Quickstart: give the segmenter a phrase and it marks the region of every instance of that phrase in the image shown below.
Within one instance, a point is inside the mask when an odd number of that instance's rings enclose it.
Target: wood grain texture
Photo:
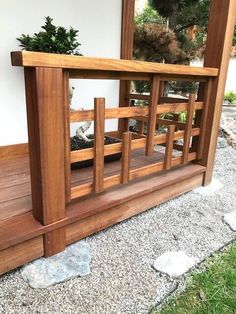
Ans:
[[[48,224],[65,217],[65,181],[64,148],[64,116],[63,93],[63,81],[61,69],[45,68],[25,68],[26,97],[28,124],[31,179],[32,192],[33,214],[42,224]]]
[[[209,109],[210,101],[212,86],[212,78],[209,78],[208,82],[205,84],[204,93],[204,105],[203,109],[201,113],[200,120],[200,133],[198,138],[197,147],[197,159],[201,160],[203,156],[204,146],[204,141],[207,129],[207,121]]]
[[[17,245],[10,247],[4,250],[0,251],[0,275],[1,275],[15,268],[25,264],[34,260],[42,256],[43,256],[44,252],[43,245],[43,238],[44,237],[41,236],[37,237],[21,243]]]
[[[129,182],[130,172],[131,151],[132,132],[126,132],[124,134],[123,132],[122,147],[122,151],[121,170],[121,183],[124,184],[128,183]]]
[[[210,8],[210,16],[209,20],[207,41],[204,62],[204,66],[209,67],[215,67],[219,68],[219,73],[217,78],[213,80],[210,98],[209,109],[207,117],[207,131],[205,134],[205,140],[202,165],[203,164],[207,166],[207,170],[204,182],[204,185],[208,185],[211,181],[213,170],[219,125],[222,105],[223,101],[225,85],[228,67],[232,45],[232,41],[236,15],[236,0],[212,0]]]
[[[20,157],[24,157],[28,155],[28,145],[27,143],[23,143],[21,144],[17,144],[4,146],[0,146],[0,160],[15,159],[13,158]]]
[[[164,164],[164,168],[165,170],[169,170],[170,169],[172,165],[172,161],[173,147],[174,141],[175,125],[169,125],[168,127],[167,138],[165,154]]]
[[[69,83],[69,75],[68,71],[64,71],[63,74],[63,94],[64,114],[64,126],[65,134],[64,132],[65,152],[65,195],[66,201],[68,204],[71,200],[71,196],[70,194],[71,188],[71,156],[70,151],[71,153],[70,138],[70,114]]]
[[[186,164],[188,161],[188,157],[190,145],[191,133],[193,121],[194,114],[195,108],[195,100],[196,96],[197,95],[193,94],[189,96],[189,102],[187,110],[187,119],[185,127],[184,136],[183,152],[182,156],[182,160],[183,164]]]
[[[194,67],[183,65],[163,64],[152,62],[128,60],[113,59],[103,58],[99,58],[76,56],[67,55],[25,51],[11,52],[12,65],[16,66],[33,67],[46,67],[68,69],[100,70],[105,71],[109,71],[138,72],[142,73],[165,74],[181,76],[179,75],[196,76],[217,76],[218,72],[218,68],[204,67],[205,68],[198,67]],[[19,62],[18,54],[22,56],[22,62]]]
[[[94,152],[93,148],[89,148],[87,149],[79,150],[71,152],[71,162],[73,163],[78,161],[82,161],[94,158]],[[104,156],[106,156],[122,152],[122,144],[120,143],[114,143],[116,144],[105,145],[104,150]],[[145,138],[133,139],[131,145],[131,150],[133,150],[141,148],[146,146],[146,138],[144,137]],[[165,144],[167,140],[167,135],[163,134],[161,135],[156,135],[154,138],[154,145],[158,145]],[[174,141],[184,138],[184,131],[176,131],[174,135]],[[199,135],[201,129],[197,128],[193,128],[191,132],[191,136],[195,136]]]
[[[65,228],[60,228],[44,234],[44,256],[47,257],[51,256],[60,252],[64,250],[66,245],[66,237]]]
[[[165,164],[162,160],[161,162],[152,163],[152,164],[139,167],[130,170],[129,173],[129,181],[134,180],[138,178],[140,178],[165,170]],[[93,189],[93,185],[90,183],[87,183],[72,187],[71,192],[71,196],[72,200],[89,194],[92,193]],[[105,190],[112,187],[119,185],[121,181],[121,177],[120,173],[115,175],[109,176],[103,179],[103,189]],[[179,156],[178,157],[174,157],[169,161],[173,167],[177,166],[182,164],[182,158],[183,157]],[[186,163],[192,161],[196,159],[196,153],[189,153],[187,157],[187,159]]]
[[[156,128],[157,110],[157,106],[159,98],[160,82],[160,78],[158,75],[154,75],[151,84],[151,88],[149,106],[147,130],[146,154],[148,157],[152,156],[154,147],[154,138],[156,134]]]
[[[104,167],[104,144],[105,114],[105,99],[103,98],[95,98],[94,101],[94,117],[95,115],[94,124],[94,167],[93,165],[94,177],[93,184],[95,193],[99,193],[103,191],[103,187]]]
[[[183,172],[183,178],[177,182],[173,183],[170,185],[166,186],[163,184],[160,188],[156,190],[150,191],[150,193],[144,194],[127,201],[122,204],[115,205],[107,210],[106,211],[104,205],[104,211],[97,213],[86,218],[80,220],[69,225],[66,229],[66,238],[67,244],[72,243],[87,236],[97,232],[131,217],[140,213],[159,204],[193,189],[199,186],[201,186],[203,178],[203,174],[192,174],[188,179]],[[147,181],[144,182],[144,184],[148,185]]]

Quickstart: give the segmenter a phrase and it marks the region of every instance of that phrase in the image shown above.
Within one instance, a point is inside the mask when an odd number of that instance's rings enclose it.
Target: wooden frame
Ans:
[[[122,39],[121,58],[126,60],[119,60],[48,54],[32,52],[12,52],[12,65],[24,67],[25,77],[29,138],[29,147],[22,145],[17,146],[17,151],[8,146],[0,150],[0,155],[6,162],[26,155],[29,149],[31,174],[32,210],[0,220],[0,274],[41,256],[49,256],[63,250],[66,245],[141,212],[153,206],[203,184],[208,184],[211,180],[220,112],[235,17],[236,5],[235,0],[212,0],[206,56],[204,68],[162,64],[139,61],[127,60],[132,59],[132,51],[134,0],[123,0]],[[96,98],[94,110],[69,113],[68,82],[70,78],[120,79],[120,108],[106,109],[104,98]],[[70,122],[95,120],[95,148],[70,152],[69,133]],[[190,95],[189,99],[173,99],[162,96],[163,81],[174,79],[187,80],[201,82],[201,89],[197,101],[195,95]],[[92,183],[71,184],[71,163],[94,158],[93,179]],[[113,118],[120,118],[119,128],[116,134],[123,142],[106,146],[103,145],[104,132],[104,120]],[[104,174],[104,157],[116,153],[122,153],[120,173],[114,173],[109,176]],[[152,81],[152,91],[150,95],[129,94],[129,80],[146,80]],[[186,123],[160,118],[160,113],[188,111],[188,118]],[[146,151],[148,163],[132,167],[132,154],[140,150]],[[154,144],[165,145],[165,153],[162,160],[151,162]],[[131,118],[139,121],[140,129],[135,135],[128,131],[128,121]],[[148,102],[148,106],[136,107],[130,106],[130,99],[141,99]],[[156,125],[166,125],[168,130],[167,134],[156,134]],[[179,145],[174,142],[179,139],[183,139],[185,144]],[[142,133],[147,122],[147,134]],[[178,155],[173,154],[175,149],[179,151]],[[197,115],[193,124],[194,111]],[[191,136],[194,142],[190,148]],[[58,145],[52,145],[56,139]]]

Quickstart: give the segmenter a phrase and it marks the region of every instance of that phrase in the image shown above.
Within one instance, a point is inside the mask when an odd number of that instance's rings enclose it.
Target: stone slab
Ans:
[[[225,214],[223,218],[223,221],[228,224],[230,228],[234,231],[236,231],[236,209],[235,211]]]
[[[185,273],[195,265],[195,262],[193,258],[188,256],[184,251],[167,251],[156,259],[153,265],[156,270],[162,273],[164,273],[170,276],[171,277],[176,278],[184,274]]]
[[[196,193],[200,194],[204,196],[209,196],[213,195],[218,192],[218,191],[224,187],[224,186],[220,181],[219,179],[213,178],[211,182],[208,186],[202,187],[204,186],[194,189],[193,192]]]
[[[85,276],[90,274],[90,264],[91,258],[90,247],[85,241],[81,241],[67,247],[65,251],[50,257],[46,258],[41,258],[30,263],[26,265],[21,268],[20,272],[24,280],[33,288],[47,288],[58,283],[60,283],[75,277],[78,276]]]

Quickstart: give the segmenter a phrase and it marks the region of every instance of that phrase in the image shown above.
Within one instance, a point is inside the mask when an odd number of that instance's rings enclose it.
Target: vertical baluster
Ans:
[[[160,76],[158,75],[154,75],[151,84],[151,89],[149,107],[148,126],[147,137],[146,152],[146,156],[150,157],[153,153],[154,144],[154,140],[156,128],[156,116],[157,106],[159,98],[160,84]]]
[[[174,139],[175,125],[169,125],[168,128],[166,144],[165,156],[164,163],[164,169],[167,170],[171,168],[172,158],[173,149]]]
[[[192,127],[194,113],[195,103],[196,94],[192,94],[189,96],[189,100],[187,110],[187,120],[185,126],[184,139],[183,152],[182,159],[182,163],[185,164],[188,162],[188,158],[191,135]]]
[[[129,182],[130,170],[131,151],[132,132],[125,132],[124,134],[123,132],[122,143],[122,151],[121,170],[121,183],[124,184],[128,183]]]
[[[104,166],[104,140],[105,118],[105,99],[103,98],[95,98],[94,101],[94,164],[93,168],[94,176],[94,191],[95,193],[99,193],[103,191]]]

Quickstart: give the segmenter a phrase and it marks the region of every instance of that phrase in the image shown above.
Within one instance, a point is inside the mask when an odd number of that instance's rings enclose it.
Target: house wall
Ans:
[[[97,1],[91,0],[40,0],[12,0],[8,1],[1,1],[0,6],[0,19],[1,23],[0,32],[1,43],[0,58],[0,146],[24,142],[28,142],[25,103],[23,68],[12,67],[10,63],[10,51],[20,50],[16,38],[23,33],[33,34],[34,32],[38,32],[40,27],[44,23],[43,18],[48,15],[54,18],[55,24],[79,29],[79,41],[81,44],[81,53],[86,56],[120,58],[121,16],[122,0],[101,0]],[[119,88],[118,81],[83,81],[79,80],[70,82],[75,88],[73,103],[73,108],[93,108],[93,97],[106,97],[107,107],[113,107],[118,106],[118,100]],[[106,131],[115,129],[118,121],[109,121],[106,125]],[[74,134],[76,125],[72,125],[72,134]]]
[[[229,91],[233,91],[236,92],[236,82],[235,78],[236,68],[236,57],[231,57],[233,58],[230,58],[229,66],[227,76],[226,84],[225,88],[225,92]],[[198,66],[202,67],[203,65],[203,61],[201,60],[194,60],[196,61],[192,61],[191,64],[193,66]]]

